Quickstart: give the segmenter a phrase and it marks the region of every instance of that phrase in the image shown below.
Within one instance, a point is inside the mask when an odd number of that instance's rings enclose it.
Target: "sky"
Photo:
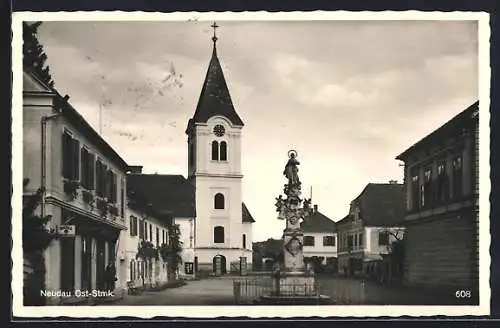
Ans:
[[[256,221],[253,228],[253,241],[281,237],[285,222],[278,220],[274,204],[286,181],[282,174],[289,149],[297,150],[304,197],[309,195],[312,186],[312,201],[322,213],[337,222],[348,213],[350,203],[368,183],[386,183],[390,180],[402,181],[404,171],[395,157],[478,99],[478,56],[477,21],[327,21],[219,21],[217,51],[235,108],[245,124],[242,137],[243,199]],[[184,133],[188,120],[194,113],[212,51],[212,21],[162,22],[85,22],[44,22],[39,29],[39,38],[44,47],[57,91],[70,96],[70,102],[119,154],[129,165],[142,165],[144,173],[187,175],[187,137]]]

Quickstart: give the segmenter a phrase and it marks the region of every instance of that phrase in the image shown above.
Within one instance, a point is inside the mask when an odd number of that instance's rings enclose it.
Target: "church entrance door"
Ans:
[[[213,273],[217,276],[224,274],[226,274],[226,260],[225,256],[221,255],[215,255],[213,259]]]

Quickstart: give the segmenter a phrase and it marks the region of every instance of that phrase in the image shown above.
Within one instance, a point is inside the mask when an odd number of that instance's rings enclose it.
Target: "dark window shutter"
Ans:
[[[94,179],[95,163],[95,155],[90,153],[87,154],[88,158],[87,162],[88,172],[88,188],[89,190],[93,190],[95,187]]]
[[[96,193],[98,196],[102,196],[101,183],[100,185],[102,171],[101,164],[101,163],[98,159],[96,162]]]
[[[124,180],[122,180],[120,194],[121,212],[121,217],[124,217],[125,207],[125,199],[124,184]]]
[[[144,224],[143,220],[139,220],[139,237],[140,239],[144,239]]]
[[[78,140],[73,138],[72,143],[73,150],[72,153],[72,179],[76,181],[78,181],[80,176],[79,167],[80,144]]]
[[[62,173],[64,178],[70,179],[71,177],[70,162],[71,164],[71,136],[66,132],[64,132],[62,138]]]
[[[80,173],[81,179],[81,184],[84,188],[88,189],[88,180],[87,175],[88,177],[87,160],[88,160],[87,155],[88,152],[87,151],[83,146],[80,151],[80,157],[81,165],[80,170],[81,168],[81,175]]]
[[[101,185],[103,197],[105,197],[109,198],[108,185],[107,180],[108,182],[108,171],[106,165],[102,164],[101,163],[102,167],[101,180]]]
[[[112,187],[113,185],[112,191],[112,195],[113,203],[117,204],[117,195],[118,191],[117,184],[117,176],[113,171],[112,173]]]

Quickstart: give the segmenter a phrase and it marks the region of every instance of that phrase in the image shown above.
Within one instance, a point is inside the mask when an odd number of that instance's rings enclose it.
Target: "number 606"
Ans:
[[[471,291],[469,290],[457,290],[455,294],[456,298],[470,298],[471,296]]]

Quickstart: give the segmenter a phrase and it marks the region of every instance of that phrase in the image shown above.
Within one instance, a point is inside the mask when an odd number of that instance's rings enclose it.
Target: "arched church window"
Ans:
[[[212,157],[211,155],[212,160],[219,160],[219,143],[217,141],[213,141],[212,144]]]
[[[221,141],[220,144],[220,160],[223,161],[227,161],[227,145],[226,141]]]
[[[215,228],[214,226],[214,243],[224,243],[224,227],[220,226],[216,226]]]
[[[242,240],[243,248],[246,249],[246,234],[243,234],[242,236]]]
[[[224,195],[220,193],[217,193],[214,197],[214,208],[217,209],[224,209],[225,205],[224,203],[225,203]]]

